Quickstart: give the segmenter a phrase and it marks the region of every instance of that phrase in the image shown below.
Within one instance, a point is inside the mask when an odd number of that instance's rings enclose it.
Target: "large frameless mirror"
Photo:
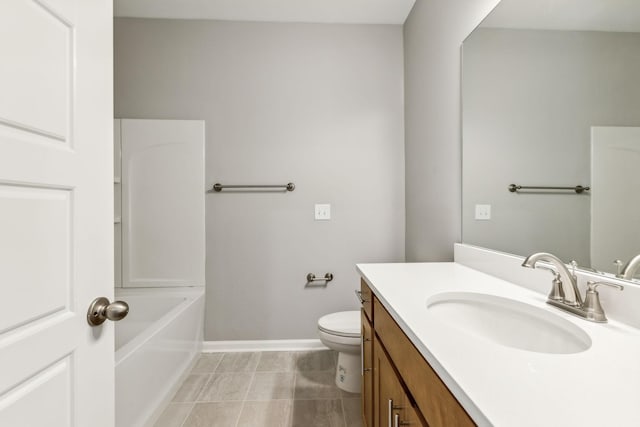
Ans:
[[[580,266],[616,274],[615,259],[626,262],[640,252],[640,2],[620,0],[558,0],[552,1],[502,0],[494,10],[464,42],[462,76],[463,134],[463,242],[519,255],[541,251],[552,252],[566,262],[575,259]]]

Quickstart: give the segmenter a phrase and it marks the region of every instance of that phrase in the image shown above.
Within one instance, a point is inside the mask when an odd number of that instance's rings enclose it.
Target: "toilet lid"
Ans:
[[[329,334],[350,337],[359,337],[361,333],[360,315],[360,311],[344,311],[325,315],[318,320],[318,327],[320,330]]]

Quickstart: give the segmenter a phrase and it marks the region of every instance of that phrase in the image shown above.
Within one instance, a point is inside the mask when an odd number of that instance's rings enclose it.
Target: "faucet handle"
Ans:
[[[553,274],[554,278],[552,282],[552,289],[548,295],[548,299],[560,302],[564,302],[564,297],[565,297],[562,283],[560,273],[553,268],[541,265],[536,268],[543,270],[548,271]]]
[[[615,288],[619,290],[624,290],[623,286],[606,282],[587,281],[587,289],[583,309],[587,319],[598,322],[608,322],[600,302],[599,295],[596,289],[598,286],[603,285]]]
[[[618,278],[622,278],[622,272],[623,262],[619,259],[617,259],[613,261],[613,264],[616,265],[616,277]]]
[[[592,281],[588,281],[587,284],[588,289],[587,292],[588,292],[592,291],[597,293],[596,288],[601,285],[603,285],[615,288],[621,291],[624,290],[624,286],[616,284],[606,282]]]

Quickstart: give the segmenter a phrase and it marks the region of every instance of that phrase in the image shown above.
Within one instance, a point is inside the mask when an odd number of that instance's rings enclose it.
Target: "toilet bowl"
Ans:
[[[338,352],[338,359],[335,380],[337,386],[341,389],[351,393],[359,393],[361,385],[361,334],[360,311],[347,311],[329,314],[322,317],[318,320],[318,332],[320,340],[325,346]]]

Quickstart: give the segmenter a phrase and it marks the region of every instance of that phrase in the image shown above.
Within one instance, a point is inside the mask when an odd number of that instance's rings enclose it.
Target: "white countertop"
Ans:
[[[589,322],[547,305],[546,296],[456,263],[402,263],[398,264],[358,264],[357,269],[385,307],[473,419],[480,426],[513,427],[590,426],[609,427],[640,426],[640,330],[612,320],[605,324]],[[447,325],[427,311],[427,299],[434,294],[454,291],[476,292],[508,298],[529,304],[554,313],[580,327],[591,337],[592,345],[587,351],[573,354],[553,354],[539,353],[506,347]]]

